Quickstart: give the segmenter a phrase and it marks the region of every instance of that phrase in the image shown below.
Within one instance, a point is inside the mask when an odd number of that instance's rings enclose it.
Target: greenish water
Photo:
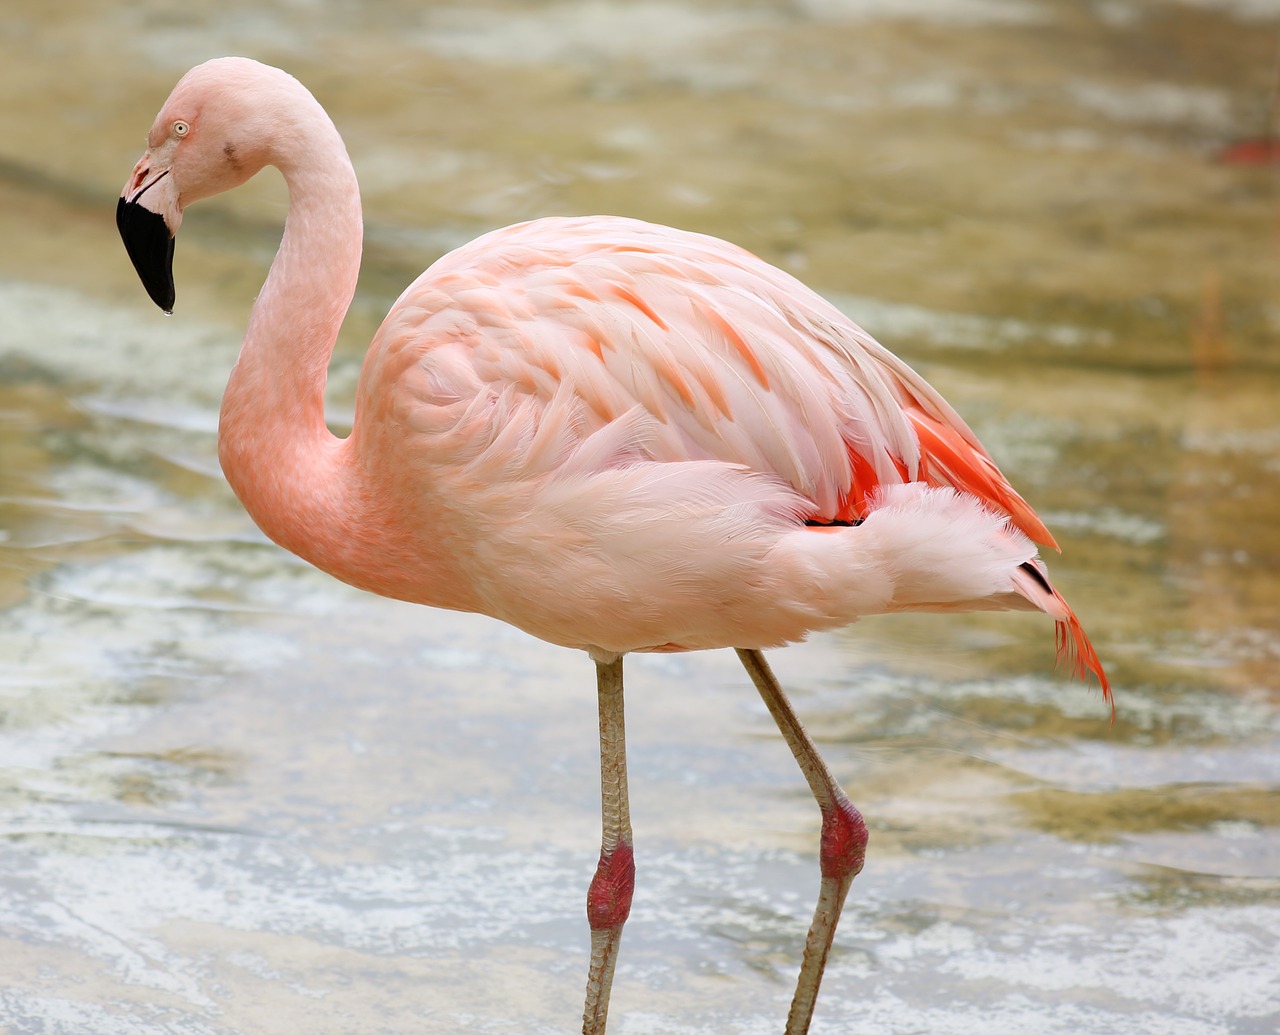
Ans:
[[[284,216],[280,184],[265,181],[192,211],[178,243],[176,316],[165,320],[146,299],[114,234],[114,202],[158,106],[186,67],[216,53],[245,53],[284,66],[313,88],[345,134],[366,195],[367,267],[332,370],[332,420],[345,420],[364,344],[401,288],[439,253],[492,227],[542,214],[609,210],[723,235],[800,275],[925,373],[967,418],[1064,547],[1050,562],[1118,684],[1114,726],[1097,696],[1053,673],[1051,626],[1025,614],[878,619],[773,656],[778,672],[873,831],[868,865],[852,890],[814,1032],[1269,1034],[1280,1022],[1280,295],[1280,172],[1214,157],[1274,124],[1280,16],[1265,0],[1075,3],[1062,0],[458,3],[66,3],[5,15],[0,30],[0,882],[0,1028],[17,1033],[561,1032],[575,1029],[587,949],[582,900],[599,845],[591,664],[479,617],[427,611],[356,594],[263,541],[221,480],[214,444],[218,399]],[[628,714],[639,877],[611,1014],[617,1034],[779,1032],[816,884],[816,816],[791,760],[730,653],[633,659]]]

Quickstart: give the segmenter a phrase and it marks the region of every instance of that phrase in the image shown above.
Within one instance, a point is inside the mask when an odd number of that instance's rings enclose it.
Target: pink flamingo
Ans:
[[[254,520],[276,542],[346,583],[389,597],[493,616],[552,643],[587,651],[598,668],[603,845],[587,903],[592,945],[582,1031],[603,1033],[616,954],[635,884],[623,727],[622,660],[625,653],[735,647],[814,792],[822,814],[820,893],[785,1031],[806,1033],[840,910],[865,854],[867,827],[827,769],[760,652],[873,614],[912,610],[1039,609],[1056,619],[1058,654],[1110,692],[1101,664],[1073,612],[1048,581],[1033,541],[1055,546],[1047,529],[1004,477],[963,421],[930,385],[827,302],[788,275],[733,245],[708,237],[618,217],[543,219],[494,231],[440,259],[402,294],[379,329],[364,362],[351,435],[340,440],[326,429],[322,395],[332,348],[355,289],[363,241],[356,176],[338,131],[312,95],[290,75],[246,59],[225,57],[186,73],[162,108],[117,207],[118,227],[150,298],[171,312],[173,240],[187,205],[240,185],[268,164],[281,170],[290,193],[283,239],[253,312],[220,412],[219,457],[229,482]]]

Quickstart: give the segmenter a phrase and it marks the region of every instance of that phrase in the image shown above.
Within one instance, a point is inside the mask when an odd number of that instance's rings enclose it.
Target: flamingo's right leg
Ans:
[[[820,860],[822,877],[819,898],[806,943],[802,964],[785,1031],[786,1035],[805,1035],[808,1031],[818,991],[840,913],[852,881],[862,867],[869,833],[863,819],[833,778],[760,651],[739,649],[738,653],[808,782],[822,813]]]
[[[583,1035],[604,1035],[613,974],[623,926],[629,913],[634,886],[634,861],[627,786],[623,697],[623,658],[619,656],[610,660],[596,660],[599,704],[602,808],[602,843],[599,863],[588,893],[587,911],[591,934],[591,955],[584,1008]]]

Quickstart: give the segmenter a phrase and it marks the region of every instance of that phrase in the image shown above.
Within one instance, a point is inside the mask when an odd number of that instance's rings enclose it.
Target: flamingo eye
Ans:
[[[179,138],[185,137],[188,133],[190,129],[189,123],[183,120],[176,120],[172,126],[173,135]]]

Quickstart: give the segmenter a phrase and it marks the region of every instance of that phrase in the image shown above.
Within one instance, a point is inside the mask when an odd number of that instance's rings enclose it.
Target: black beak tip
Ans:
[[[117,227],[125,247],[145,289],[153,302],[167,314],[172,314],[176,295],[172,272],[175,239],[162,216],[121,196],[117,206]]]

